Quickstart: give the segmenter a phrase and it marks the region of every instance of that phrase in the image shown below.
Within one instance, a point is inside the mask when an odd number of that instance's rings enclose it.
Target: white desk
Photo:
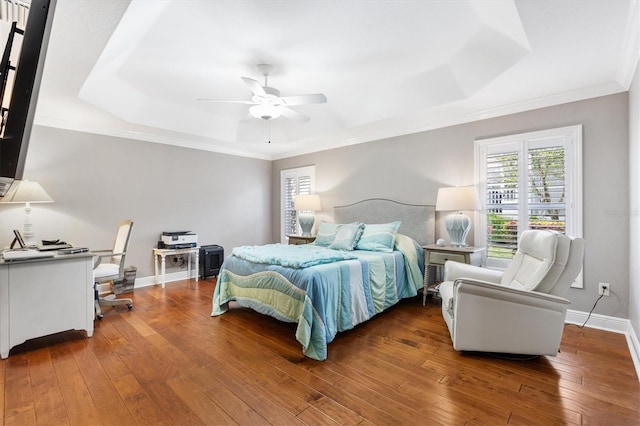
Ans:
[[[0,261],[0,358],[7,358],[11,349],[27,340],[73,329],[86,331],[88,337],[92,337],[94,321],[93,256],[90,252],[27,260]]]
[[[161,249],[153,248],[156,284],[161,284],[163,289],[165,287],[166,279],[166,262],[165,257],[169,255],[179,255],[188,254],[188,268],[187,266],[188,279],[191,279],[191,259],[192,255],[195,255],[195,281],[198,281],[199,271],[199,253],[200,247],[191,247],[193,248],[175,249]],[[159,272],[158,258],[162,260]]]

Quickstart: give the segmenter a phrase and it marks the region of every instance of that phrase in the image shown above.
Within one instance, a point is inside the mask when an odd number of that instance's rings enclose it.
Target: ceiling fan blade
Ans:
[[[213,102],[222,103],[237,103],[244,104],[252,105],[256,104],[252,101],[229,100],[207,99],[209,98],[207,98],[199,98],[196,100],[201,101]]]
[[[285,105],[302,105],[309,104],[326,103],[328,98],[323,94],[309,94],[305,95],[298,95],[282,97],[281,96],[281,100],[284,101]]]
[[[253,79],[246,77],[241,77],[242,79],[249,88],[255,95],[262,96],[266,96],[266,93],[262,85],[257,81]]]
[[[309,122],[310,118],[290,108],[286,107],[284,107],[282,112],[282,116],[299,122],[302,123]]]

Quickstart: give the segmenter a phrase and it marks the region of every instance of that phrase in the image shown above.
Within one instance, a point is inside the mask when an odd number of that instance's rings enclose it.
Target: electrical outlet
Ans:
[[[610,285],[611,284],[607,283],[600,282],[599,284],[598,293],[599,295],[610,296]]]

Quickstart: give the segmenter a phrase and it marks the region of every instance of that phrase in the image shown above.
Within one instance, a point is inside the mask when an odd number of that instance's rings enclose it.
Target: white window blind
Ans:
[[[481,140],[476,140],[476,172],[482,207],[476,230],[476,245],[487,246],[487,267],[505,268],[515,253],[520,234],[527,229],[551,229],[576,237],[582,237],[581,125],[562,128]]]
[[[315,166],[308,166],[299,168],[285,170],[281,171],[281,198],[282,202],[281,213],[282,222],[281,227],[281,241],[286,244],[286,235],[295,234],[301,234],[297,218],[297,212],[294,208],[295,203],[295,199],[298,194],[310,194],[314,193],[315,181]]]
[[[565,161],[566,151],[564,146],[556,146],[552,147],[528,149],[528,201],[529,229],[550,229],[566,233],[566,207],[565,202],[566,184]]]
[[[517,248],[518,234],[519,207],[518,192],[519,162],[519,152],[499,152],[486,154],[486,188],[485,192],[486,202],[486,210],[487,234],[486,238],[487,254],[488,258],[505,258],[510,259]]]

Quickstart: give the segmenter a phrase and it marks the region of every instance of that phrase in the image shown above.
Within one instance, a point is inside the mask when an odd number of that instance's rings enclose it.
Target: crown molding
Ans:
[[[534,110],[623,92],[629,90],[616,82],[602,84],[509,104],[467,113],[447,113],[430,110],[412,115],[410,119],[401,118],[397,124],[394,119],[387,120],[357,129],[349,130],[349,137],[323,138],[332,142],[320,142],[316,145],[305,144],[305,146],[291,149],[268,152],[253,150],[248,147],[240,148],[203,141],[183,135],[171,136],[94,125],[40,115],[36,115],[35,125],[128,139],[138,140],[212,152],[271,161],[324,151],[442,128]]]
[[[343,141],[335,141],[329,145],[325,143],[321,146],[311,147],[307,146],[273,155],[273,160],[278,160],[333,149],[389,138],[428,131],[458,125],[549,107],[620,93],[627,91],[616,82],[604,83],[579,89],[550,95],[472,112],[455,115],[441,114],[437,117],[434,113],[429,117],[429,121],[425,123],[425,120],[414,120],[420,124],[412,127],[405,122],[404,126],[405,132],[393,134],[382,134],[373,132],[369,135],[361,135],[357,137],[352,137]],[[385,130],[394,127],[391,119],[388,126],[382,126]],[[427,112],[424,116],[430,116]]]
[[[236,149],[232,147],[218,145],[186,138],[182,136],[175,137],[144,132],[90,125],[86,123],[75,122],[39,115],[37,115],[34,121],[35,125],[100,135],[155,143],[224,154],[266,160],[272,160],[272,155],[268,153],[255,152],[245,149]]]

